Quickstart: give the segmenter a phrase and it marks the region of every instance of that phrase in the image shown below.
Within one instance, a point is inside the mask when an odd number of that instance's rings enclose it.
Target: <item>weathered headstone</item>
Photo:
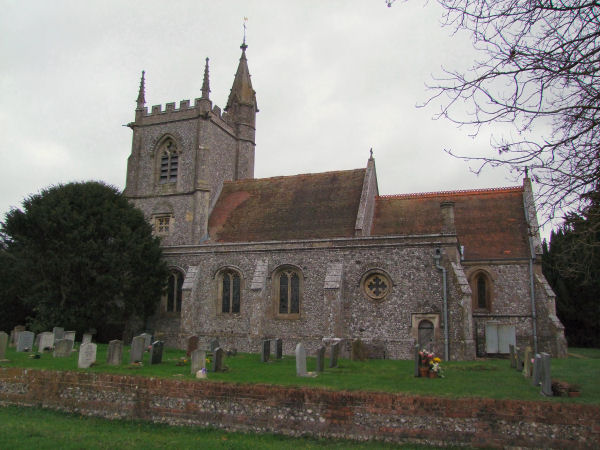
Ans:
[[[541,359],[542,377],[541,381],[542,385],[541,389],[541,393],[546,396],[553,396],[551,384],[551,372],[550,355],[547,353],[541,353]]]
[[[219,372],[223,370],[223,350],[219,347],[218,347],[214,350],[213,361],[211,371],[214,372]]]
[[[108,365],[116,366],[121,365],[122,361],[123,343],[121,340],[111,340],[108,345],[107,360]]]
[[[64,339],[64,328],[62,327],[54,327],[53,330],[54,340],[55,342],[60,339]]]
[[[209,349],[210,347],[210,352],[214,352],[213,353],[217,350],[216,349],[220,347],[218,339],[212,339],[210,342],[210,344]]]
[[[35,337],[34,343],[34,347],[39,348],[40,338],[41,340],[41,334],[43,333],[38,333]]]
[[[419,372],[420,364],[420,357],[419,350],[420,352],[420,347],[417,343],[414,347],[414,374],[415,378],[420,376],[420,370]]]
[[[523,375],[526,377],[531,377],[532,375],[532,364],[531,359],[533,351],[531,347],[529,346],[525,348],[524,358]]]
[[[536,387],[540,385],[542,372],[541,370],[541,366],[542,358],[540,354],[536,354],[534,359],[533,370],[532,381],[532,385]]]
[[[296,372],[297,376],[304,377],[307,375],[306,362],[306,352],[302,343],[298,343],[295,350],[296,362]]]
[[[324,364],[326,348],[322,346],[318,348],[316,356],[316,371],[319,372],[323,372],[324,370]]]
[[[191,352],[191,374],[195,375],[198,371],[206,367],[206,352],[200,349],[196,349]]]
[[[521,352],[519,348],[517,347],[515,347],[516,363],[516,370],[518,371],[522,371],[523,369],[523,361]]]
[[[58,339],[60,340],[55,340],[54,344],[54,348],[53,357],[69,357],[73,348],[73,341],[69,339]]]
[[[152,343],[152,345],[150,355],[150,364],[161,364],[162,362],[162,357],[163,353],[164,343],[163,341],[156,341]]]
[[[14,328],[11,332],[10,341],[10,345],[16,347],[18,340],[19,333],[26,330],[26,327],[22,325],[18,325],[14,327]]]
[[[278,360],[282,359],[282,339],[280,338],[273,340],[273,344],[275,353],[275,358]]]
[[[97,345],[93,343],[82,343],[79,350],[78,364],[78,368],[88,368],[96,362]]]
[[[0,360],[5,360],[7,347],[8,345],[9,336],[6,332],[0,331]]]
[[[515,350],[515,346],[511,344],[509,344],[510,362],[510,367],[512,368],[516,368],[516,361]]]
[[[53,349],[54,345],[54,334],[51,332],[42,332],[44,333],[40,333],[40,338],[38,346],[38,352],[41,353],[45,351],[48,351]]]
[[[30,331],[22,331],[18,333],[18,338],[16,350],[18,352],[25,352],[32,351],[34,342],[35,334]]]
[[[357,339],[352,342],[352,348],[351,359],[354,361],[363,361],[367,359],[367,352],[364,343],[359,339]]]
[[[72,341],[75,342],[76,334],[76,332],[74,331],[65,331],[64,334],[64,339],[67,339]]]
[[[331,346],[330,355],[329,368],[334,368],[338,366],[338,360],[340,352],[340,347],[341,345],[339,341],[334,343]]]
[[[199,343],[199,337],[195,335],[190,337],[189,336],[187,343],[187,347],[186,354],[188,357],[191,356],[192,352],[198,349]]]
[[[130,363],[141,362],[143,361],[143,355],[145,348],[146,337],[140,335],[133,338],[130,351]]]
[[[151,345],[152,343],[152,335],[149,333],[142,333],[138,336],[140,336],[144,338],[144,345],[146,351]]]
[[[269,361],[270,353],[270,340],[263,340],[262,344],[261,361],[262,362],[264,363]]]
[[[88,332],[89,333],[84,333],[82,337],[82,344],[88,343],[92,343],[92,334]]]

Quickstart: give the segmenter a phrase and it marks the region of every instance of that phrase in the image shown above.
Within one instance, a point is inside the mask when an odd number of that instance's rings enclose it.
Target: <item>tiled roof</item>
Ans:
[[[372,235],[412,235],[441,233],[442,221],[440,202],[451,201],[455,203],[455,226],[460,244],[465,246],[465,260],[492,259],[505,259],[530,256],[523,202],[523,187],[479,190],[439,192],[377,197],[375,215],[372,228]]]
[[[208,225],[210,240],[214,242],[243,242],[339,237],[349,237],[353,236],[365,173],[365,169],[352,170],[259,179],[250,179],[224,183],[220,196],[210,216]]]

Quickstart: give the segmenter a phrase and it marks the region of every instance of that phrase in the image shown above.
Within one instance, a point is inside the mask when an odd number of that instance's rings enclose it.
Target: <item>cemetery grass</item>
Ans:
[[[129,348],[124,346],[122,366],[110,366],[106,364],[107,345],[97,344],[97,363],[88,369],[77,369],[77,352],[66,358],[54,358],[51,353],[43,353],[39,359],[31,359],[31,353],[18,353],[12,348],[7,349],[7,362],[0,362],[0,367],[24,367],[38,369],[114,373],[118,374],[186,380],[200,383],[207,382],[222,382],[315,387],[335,390],[397,392],[438,397],[477,397],[503,399],[538,400],[595,404],[600,404],[600,384],[597,379],[600,372],[600,349],[570,349],[570,358],[551,360],[552,379],[579,385],[582,395],[574,398],[541,396],[539,387],[532,387],[530,378],[524,378],[521,373],[511,368],[508,359],[495,358],[472,361],[454,361],[442,363],[446,377],[434,379],[414,378],[414,361],[392,360],[378,360],[354,361],[340,358],[338,368],[327,369],[327,359],[325,371],[314,378],[296,377],[294,356],[284,356],[283,360],[260,363],[260,354],[248,354],[240,353],[234,356],[225,356],[223,361],[227,371],[220,373],[208,372],[208,380],[197,380],[190,372],[190,362],[184,360],[186,351],[168,348],[164,350],[162,365],[149,365],[149,353],[145,353],[141,367],[128,364]],[[307,370],[315,371],[315,358],[308,357]]]
[[[214,449],[276,449],[289,448],[314,449],[318,448],[339,449],[382,449],[405,448],[431,448],[426,446],[417,446],[413,444],[402,446],[377,442],[359,442],[343,440],[308,438],[295,438],[276,435],[233,432],[195,427],[175,427],[138,421],[110,420],[42,409],[9,406],[0,408],[0,449],[29,449],[34,448],[38,450],[59,448],[64,449],[180,449],[191,448]]]

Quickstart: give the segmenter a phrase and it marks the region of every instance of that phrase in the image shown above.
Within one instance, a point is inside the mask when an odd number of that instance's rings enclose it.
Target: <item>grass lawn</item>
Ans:
[[[261,363],[259,354],[239,354],[224,358],[224,363],[229,369],[226,373],[208,373],[208,381],[238,383],[255,383],[297,386],[309,386],[337,390],[365,390],[449,397],[478,397],[600,404],[600,349],[573,349],[569,352],[575,356],[564,359],[552,359],[552,378],[581,386],[581,396],[577,398],[541,397],[540,389],[532,386],[530,378],[524,378],[518,371],[511,369],[508,359],[489,359],[473,361],[454,361],[443,363],[445,374],[444,379],[426,379],[413,377],[413,361],[389,360],[370,360],[362,362],[340,359],[338,368],[329,369],[315,378],[299,378],[295,376],[295,358],[287,355],[280,361]],[[199,382],[190,372],[189,362],[179,365],[185,355],[185,351],[165,348],[162,365],[149,365],[149,354],[145,353],[142,367],[128,365],[129,347],[124,348],[123,365],[116,367],[105,364],[107,345],[98,344],[97,364],[88,369],[77,369],[77,352],[66,358],[54,358],[51,353],[42,354],[40,359],[31,359],[29,353],[16,353],[13,348],[8,348],[6,358],[10,361],[0,363],[0,367],[22,367],[55,370],[66,370],[119,373],[129,375],[181,379]],[[308,370],[315,370],[315,358],[308,358]]]

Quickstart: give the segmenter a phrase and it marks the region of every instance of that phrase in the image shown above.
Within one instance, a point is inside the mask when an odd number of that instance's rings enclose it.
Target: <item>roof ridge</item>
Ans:
[[[442,195],[453,195],[457,196],[461,195],[480,194],[502,192],[516,192],[523,191],[523,186],[513,186],[511,187],[487,188],[467,190],[461,190],[439,191],[429,192],[413,193],[401,194],[381,195],[377,197],[379,198],[389,199],[400,198],[434,197]]]
[[[228,180],[223,183],[231,184],[253,182],[290,178],[306,176],[313,175],[324,175],[338,173],[350,172],[365,171],[365,168],[358,168],[356,169],[336,170],[332,171],[320,172],[313,172],[305,173],[290,175],[277,176],[261,178],[250,178],[238,180]]]

